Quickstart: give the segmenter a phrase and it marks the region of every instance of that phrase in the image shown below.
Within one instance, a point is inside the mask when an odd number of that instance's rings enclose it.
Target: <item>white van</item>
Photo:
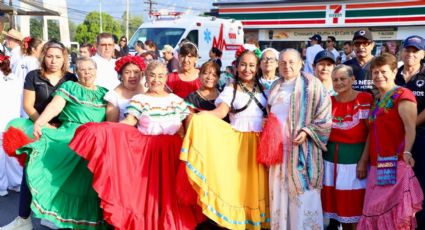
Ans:
[[[154,41],[160,51],[166,44],[171,45],[175,50],[178,50],[178,45],[183,39],[187,39],[198,46],[200,58],[198,62],[198,66],[209,60],[209,52],[212,47],[218,47],[222,52],[222,70],[231,64],[235,57],[235,53],[238,48],[243,45],[243,41],[244,35],[241,21],[229,19],[223,19],[212,17],[207,17],[188,15],[174,12],[172,13],[155,13],[151,15],[151,21],[143,23],[134,34],[131,38],[128,43],[130,50],[134,52],[134,45],[139,40],[143,41],[150,40]]]

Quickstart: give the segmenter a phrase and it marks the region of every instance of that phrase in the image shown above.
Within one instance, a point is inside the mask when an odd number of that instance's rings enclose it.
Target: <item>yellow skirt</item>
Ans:
[[[205,215],[220,225],[230,229],[254,229],[269,228],[268,176],[265,167],[256,161],[256,153],[259,134],[252,132],[239,132],[235,130],[227,123],[210,115],[194,115],[189,125],[183,144],[180,157],[186,164],[186,170],[190,181],[198,196],[198,201]]]

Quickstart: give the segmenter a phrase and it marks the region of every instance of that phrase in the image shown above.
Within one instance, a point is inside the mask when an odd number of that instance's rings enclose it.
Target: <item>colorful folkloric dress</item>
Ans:
[[[411,167],[407,166],[403,159],[403,155],[405,135],[404,126],[398,111],[398,105],[403,100],[411,101],[416,103],[415,97],[411,91],[405,88],[396,86],[390,91],[386,93],[381,101],[375,101],[369,120],[370,133],[369,146],[370,160],[371,166],[368,177],[362,216],[360,220],[357,228],[366,230],[379,229],[414,229],[416,224],[415,215],[422,207],[423,193]],[[382,166],[386,165],[388,166],[393,165],[391,158],[395,158],[396,167],[394,172],[394,167],[380,168],[377,167],[378,159]]]
[[[357,223],[360,219],[362,211],[365,190],[367,179],[357,179],[356,172],[357,163],[360,159],[363,152],[368,134],[368,128],[367,124],[369,115],[370,108],[373,102],[372,94],[359,92],[354,100],[347,102],[339,102],[332,96],[332,115],[333,119],[332,128],[327,148],[328,152],[324,152],[324,176],[322,194],[322,200],[324,215],[325,217],[335,219],[342,223]]]
[[[107,92],[104,98],[104,100],[110,103],[116,107],[119,108],[119,121],[123,120],[125,117],[125,112],[129,104],[130,100],[131,99],[126,99],[117,94],[118,93],[114,90],[111,90]]]
[[[271,151],[266,155],[260,145],[259,161],[270,165],[269,172],[269,177],[271,229],[277,230],[298,229],[312,230],[323,229],[323,220],[320,190],[322,186],[323,166],[322,151],[326,151],[326,145],[331,129],[331,100],[322,84],[316,77],[302,75],[292,80],[286,80],[280,79],[272,89],[269,96],[270,114],[263,134],[278,132],[268,138],[262,137],[262,145],[274,145],[275,140],[279,136],[282,148],[277,151]],[[298,145],[292,142],[302,130],[307,134],[306,141]],[[270,122],[277,123],[271,126]]]
[[[173,93],[182,98],[186,98],[190,93],[194,92],[200,88],[201,86],[201,82],[199,77],[191,81],[184,81],[180,78],[179,73],[175,72],[168,74],[167,85],[171,90]]]
[[[124,124],[107,122],[99,123],[91,123],[81,126],[77,131],[74,138],[70,143],[70,147],[89,162],[87,166],[94,175],[93,186],[100,198],[105,220],[117,229],[148,230],[185,230],[194,229],[198,221],[193,207],[181,203],[177,198],[176,190],[178,166],[181,162],[178,158],[183,139],[177,133],[182,125],[182,121],[189,114],[189,110],[184,101],[173,93],[163,97],[155,97],[139,94],[132,98],[126,112],[138,119],[137,128]]]
[[[63,228],[92,229],[97,229],[104,226],[102,214],[96,192],[92,189],[92,175],[86,166],[87,162],[70,149],[68,145],[73,136],[76,129],[81,125],[88,122],[97,122],[104,121],[106,104],[103,98],[107,90],[101,86],[94,90],[90,90],[75,82],[68,81],[62,84],[60,88],[55,91],[54,95],[62,97],[67,103],[58,117],[62,125],[58,129],[43,128],[40,139],[17,150],[18,154],[28,154],[28,161],[26,167],[27,182],[33,197],[31,208],[37,217],[50,220],[57,226]],[[28,125],[33,126],[32,122],[27,121]]]
[[[186,134],[180,156],[181,160],[185,161],[187,174],[192,185],[198,195],[198,202],[201,206],[204,215],[221,226],[231,229],[259,229],[269,226],[268,187],[266,168],[256,162],[256,153],[259,134],[262,129],[263,112],[255,102],[251,101],[246,109],[238,113],[229,112],[231,125],[222,120],[210,115],[193,115]],[[232,86],[227,86],[216,100],[216,105],[223,103],[231,107],[234,90]],[[236,110],[246,106],[251,97],[246,92],[236,91],[233,105]],[[260,93],[254,93],[257,102],[264,106],[267,99]]]

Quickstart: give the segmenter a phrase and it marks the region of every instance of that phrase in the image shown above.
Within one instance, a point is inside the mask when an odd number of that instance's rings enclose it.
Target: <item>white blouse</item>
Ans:
[[[181,98],[176,95],[171,93],[165,97],[154,97],[142,94],[138,94],[132,98],[127,109],[126,113],[134,116],[138,119],[138,123],[137,127],[142,134],[149,135],[158,135],[162,134],[169,135],[175,135],[182,125],[182,121],[188,116],[190,112],[185,102]]]
[[[0,115],[0,132],[3,132],[6,126],[9,121],[15,118],[19,118],[21,109],[22,101],[22,93],[23,91],[21,79],[19,79],[12,73],[6,76],[0,70],[0,93],[1,91],[0,106],[1,110]]]
[[[118,93],[114,90],[111,90],[104,96],[104,100],[107,101],[116,107],[120,108],[119,109],[119,121],[123,120],[125,117],[125,113],[130,101],[130,99],[126,99],[117,94]]]
[[[297,79],[291,79],[293,80],[281,82],[279,86],[275,86],[279,88],[276,94],[272,95],[269,99],[268,105],[269,104],[271,106],[270,111],[274,114],[276,115],[280,122],[284,125],[286,125],[286,121],[289,114],[291,95],[293,93],[295,85],[295,80]]]
[[[236,130],[243,132],[261,132],[262,130],[263,112],[253,100],[245,110],[238,113],[229,113],[230,122],[232,127]],[[231,103],[233,96],[233,90],[234,92],[233,84],[225,87],[223,91],[215,101],[216,106],[224,102],[227,106],[231,107]],[[249,102],[250,96],[246,93],[240,91],[236,91],[235,99],[233,105],[235,109],[239,109],[243,107]],[[262,106],[266,107],[266,99],[261,92],[256,92],[255,96]]]

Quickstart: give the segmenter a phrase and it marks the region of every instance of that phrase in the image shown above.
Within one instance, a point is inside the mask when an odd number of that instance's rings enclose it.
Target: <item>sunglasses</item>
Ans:
[[[370,41],[356,41],[355,43],[354,41],[354,46],[358,47],[362,46],[366,47],[370,45],[372,42]]]
[[[121,40],[121,42],[128,42],[125,40]]]
[[[331,40],[327,40],[326,43],[330,43],[334,41]]]

